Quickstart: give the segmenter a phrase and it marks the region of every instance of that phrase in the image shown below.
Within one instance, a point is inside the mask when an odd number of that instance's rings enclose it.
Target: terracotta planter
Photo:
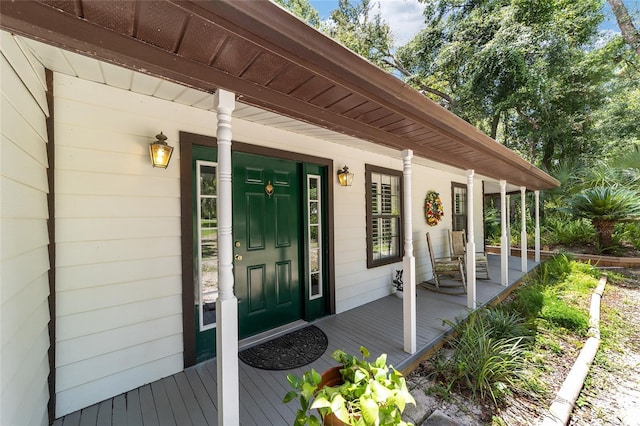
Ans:
[[[340,374],[340,370],[343,366],[336,366],[324,371],[321,375],[322,379],[318,387],[319,389],[325,386],[334,386],[342,384],[344,381],[342,375]],[[333,426],[342,426],[347,424],[338,419],[333,413],[329,413],[328,415],[324,417],[323,422],[324,425]]]
[[[336,417],[333,413],[329,413],[328,415],[324,417],[323,425],[328,426],[341,426],[348,425],[347,423],[343,422]]]
[[[342,366],[338,366],[325,370],[321,375],[321,381],[317,388],[321,388],[327,386],[333,386],[342,384],[344,382],[341,374],[340,373],[340,369],[342,369]]]

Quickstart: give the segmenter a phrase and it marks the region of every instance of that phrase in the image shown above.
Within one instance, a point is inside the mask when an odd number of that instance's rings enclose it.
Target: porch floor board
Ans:
[[[443,319],[453,320],[468,316],[466,305],[467,295],[439,293],[417,286],[417,352],[411,355],[403,352],[402,313],[402,299],[391,295],[351,310],[319,320],[313,323],[326,333],[329,345],[324,355],[313,363],[297,369],[282,371],[267,371],[253,368],[239,361],[240,391],[240,425],[292,425],[297,407],[294,402],[285,405],[281,403],[283,397],[290,389],[285,376],[290,373],[299,375],[312,368],[321,372],[336,364],[329,356],[337,348],[357,355],[361,345],[368,347],[374,359],[381,353],[386,353],[390,364],[401,370],[409,367],[450,332],[450,327],[443,323]],[[118,426],[125,425],[217,425],[217,402],[216,359],[188,368],[183,371],[57,419],[53,426],[110,425]],[[477,280],[476,297],[478,306],[486,305],[509,288],[500,285],[500,255],[488,255],[491,280]],[[524,276],[520,269],[520,258],[509,257],[509,286],[513,285]],[[536,262],[528,261],[528,270],[534,269]]]

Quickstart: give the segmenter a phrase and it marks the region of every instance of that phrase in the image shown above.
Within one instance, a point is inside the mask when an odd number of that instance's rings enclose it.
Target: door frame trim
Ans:
[[[217,141],[215,137],[179,131],[180,155],[180,188],[181,224],[182,282],[182,300],[184,368],[194,365],[196,361],[196,351],[193,307],[194,303],[194,278],[193,273],[194,267],[192,193],[192,145],[198,145],[217,148]],[[334,210],[333,160],[326,158],[313,156],[256,145],[232,141],[232,151],[256,154],[264,156],[320,165],[327,167],[327,208],[326,229],[328,240],[327,254],[328,258],[328,272],[327,276],[329,292],[326,296],[326,306],[328,314],[335,314],[335,293],[334,218],[333,214]]]

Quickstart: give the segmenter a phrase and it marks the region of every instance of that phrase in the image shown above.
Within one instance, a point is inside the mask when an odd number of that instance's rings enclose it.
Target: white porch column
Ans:
[[[235,94],[219,89],[214,95],[214,103],[217,113],[218,174],[217,179],[218,200],[217,204],[219,261],[218,262],[219,286],[219,295],[216,301],[216,340],[217,374],[218,424],[234,426],[239,424],[239,377],[238,354],[238,313],[237,300],[233,291],[234,284],[233,271],[232,204],[231,115],[235,107]]]
[[[466,250],[467,293],[467,307],[470,309],[476,309],[476,259],[475,255],[476,249],[475,243],[474,216],[474,170],[470,168],[467,172],[467,232],[468,236]]]
[[[413,253],[412,226],[412,204],[411,200],[412,194],[411,184],[412,166],[411,162],[413,155],[413,151],[408,149],[402,151],[403,167],[403,202],[404,226],[403,287],[404,285],[403,298],[403,325],[404,351],[411,354],[415,353],[417,349],[417,331],[416,298],[415,259]]]
[[[540,263],[540,232],[539,197],[539,192],[537,189],[534,193],[535,197],[535,262]]]
[[[501,285],[506,286],[508,285],[508,260],[510,253],[509,241],[507,225],[508,213],[507,205],[508,201],[506,194],[506,180],[500,180],[501,208]]]
[[[522,272],[527,272],[527,241],[526,218],[526,189],[525,185],[520,187],[521,197],[521,234],[520,238],[521,242],[521,268]]]

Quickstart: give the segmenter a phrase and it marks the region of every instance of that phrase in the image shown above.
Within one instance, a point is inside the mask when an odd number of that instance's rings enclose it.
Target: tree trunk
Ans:
[[[592,223],[597,233],[600,245],[599,249],[602,251],[606,251],[612,247],[613,239],[613,233],[616,221],[600,219],[593,219]]]
[[[608,2],[611,6],[624,40],[635,50],[636,54],[640,57],[640,34],[634,25],[630,15],[629,14],[627,9],[621,0],[608,0]]]
[[[491,134],[490,137],[495,140],[496,140],[498,126],[500,121],[500,115],[501,111],[497,111],[494,115],[492,122],[491,130]]]

